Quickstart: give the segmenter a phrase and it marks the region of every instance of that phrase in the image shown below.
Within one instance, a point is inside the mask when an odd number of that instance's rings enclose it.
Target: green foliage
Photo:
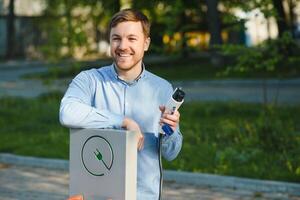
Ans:
[[[153,25],[151,33],[152,38],[151,51],[155,53],[178,54],[186,55],[190,52],[199,50],[201,48],[191,47],[187,45],[188,37],[188,32],[192,32],[207,31],[207,10],[205,1],[200,1],[192,0],[188,1],[178,0],[172,0],[141,1],[135,0],[127,2],[117,0],[105,1],[83,0],[46,0],[46,8],[44,14],[48,17],[40,22],[40,27],[43,33],[43,44],[39,49],[45,58],[52,60],[56,60],[68,57],[99,56],[97,46],[99,41],[103,40],[107,40],[108,24],[112,15],[125,5],[141,10],[149,17]],[[267,18],[276,15],[271,0],[261,0],[233,1],[223,0],[219,3],[223,5],[220,11],[222,22],[227,31],[235,31],[240,30],[241,19],[233,14],[236,8],[241,9],[247,12],[258,8]],[[163,43],[162,39],[165,34],[172,38],[175,33],[180,34],[180,39],[173,40],[171,44]],[[79,56],[77,52],[81,52]]]
[[[193,31],[199,31],[203,29],[203,23],[205,20],[205,9],[201,8],[206,4],[204,2],[193,0],[188,1],[178,0],[169,0],[165,1],[134,1],[133,4],[134,8],[142,10],[149,18],[152,24],[151,31],[151,36],[152,40],[150,48],[152,52],[169,54],[176,55],[183,53],[188,50],[190,51],[193,49],[187,49],[187,45],[185,44],[188,38],[185,35],[186,32]],[[168,35],[172,39],[175,33],[180,34],[181,38],[176,40],[171,43],[165,44],[163,42],[163,36]]]
[[[271,73],[276,74],[277,78],[281,78],[281,72],[287,68],[291,68],[296,67],[295,65],[299,60],[299,48],[295,41],[289,33],[285,33],[282,38],[270,40],[268,40],[261,44],[257,46],[253,47],[247,47],[240,45],[224,45],[220,47],[225,56],[231,57],[234,61],[234,64],[231,65],[222,73],[217,74],[220,76],[227,76],[230,74],[238,72],[239,73],[250,73],[254,72],[260,74],[264,77]]]
[[[197,51],[201,48],[191,47],[186,44],[190,36],[185,33],[192,32],[207,31],[207,9],[205,1],[201,1],[191,0],[187,1],[179,0],[170,0],[140,1],[136,0],[130,1],[110,0],[112,1],[78,0],[46,0],[45,18],[39,23],[42,31],[42,44],[39,50],[46,59],[54,60],[69,57],[99,56],[97,46],[99,41],[103,40],[107,40],[108,24],[111,17],[116,12],[124,5],[141,10],[149,17],[153,25],[151,33],[152,38],[151,51],[155,53],[178,54],[186,55],[191,51]],[[263,13],[266,18],[276,15],[272,0],[255,0],[237,1],[221,0],[218,5],[222,5],[222,9],[219,9],[222,22],[221,23],[226,31],[240,31],[240,25],[243,24],[243,20],[248,20],[239,18],[235,13],[236,9],[240,9],[247,12],[257,9]],[[166,35],[173,37],[175,33],[179,33],[181,37],[180,39],[167,44],[162,41],[163,36]],[[77,52],[81,52],[79,56]]]
[[[256,9],[260,10],[264,15],[267,18],[277,15],[272,5],[273,4],[272,0],[246,0],[242,1],[236,0],[223,0],[221,1],[225,8],[233,9],[234,8],[242,9],[244,12],[248,12],[252,11]]]
[[[42,43],[38,48],[45,59],[56,61],[63,58],[81,58],[87,55],[92,55],[97,53],[97,43],[100,40],[107,40],[107,24],[115,9],[115,5],[111,4],[114,1],[109,1],[111,3],[107,3],[100,1],[69,0],[60,1],[53,0],[46,0],[46,8],[44,12],[44,19],[39,22],[39,27],[42,32]]]

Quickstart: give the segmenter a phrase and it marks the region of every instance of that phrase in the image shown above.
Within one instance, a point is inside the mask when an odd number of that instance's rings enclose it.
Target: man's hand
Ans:
[[[161,117],[160,121],[160,125],[164,124],[168,124],[171,128],[174,132],[175,131],[179,123],[180,117],[180,113],[176,110],[173,114],[171,113],[166,112],[165,106],[159,106],[159,108],[162,114]]]
[[[125,128],[127,130],[136,132],[138,136],[138,146],[137,144],[138,150],[142,150],[144,146],[144,137],[142,133],[138,124],[133,120],[129,118],[127,118],[125,117],[123,121],[122,128]]]
[[[83,195],[74,195],[76,196],[72,196],[66,200],[84,200]],[[106,199],[108,200],[112,200],[111,197],[110,199]]]
[[[75,196],[71,196],[71,197],[67,199],[69,200],[84,200],[83,195],[76,195]]]

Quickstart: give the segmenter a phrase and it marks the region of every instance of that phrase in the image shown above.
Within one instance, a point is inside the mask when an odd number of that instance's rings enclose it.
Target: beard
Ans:
[[[139,64],[141,68],[142,62],[142,60],[143,56],[136,56],[135,52],[131,51],[130,52],[120,51],[115,52],[115,53],[113,57],[113,61],[118,70],[125,72],[127,72],[135,68],[136,68]],[[126,56],[122,57],[121,55],[127,54],[128,56],[128,57]]]

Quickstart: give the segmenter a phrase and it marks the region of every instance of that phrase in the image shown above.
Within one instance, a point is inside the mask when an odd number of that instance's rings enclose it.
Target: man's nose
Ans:
[[[120,49],[124,49],[128,48],[128,41],[126,39],[122,39],[122,41],[121,39],[118,47]]]

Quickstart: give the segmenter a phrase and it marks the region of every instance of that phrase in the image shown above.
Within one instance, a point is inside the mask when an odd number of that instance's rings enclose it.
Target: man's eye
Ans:
[[[136,41],[136,38],[129,38],[130,41]]]
[[[114,38],[111,40],[115,41],[119,41],[121,39],[119,38]]]

